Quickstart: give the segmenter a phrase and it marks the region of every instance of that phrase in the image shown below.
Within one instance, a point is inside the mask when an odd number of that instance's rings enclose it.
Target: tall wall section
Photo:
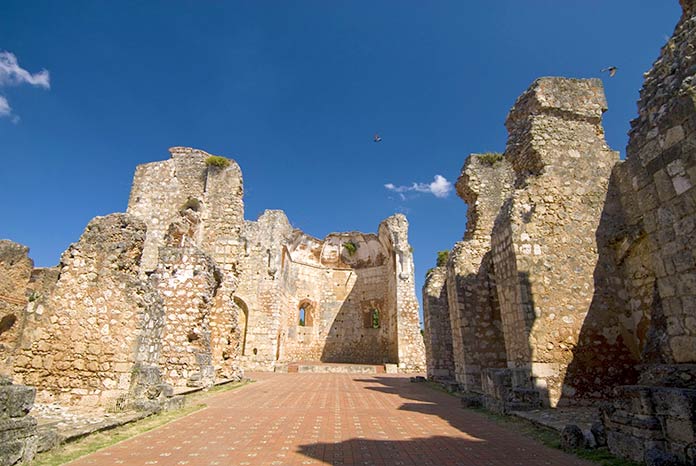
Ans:
[[[457,243],[450,253],[447,265],[447,284],[456,378],[459,385],[467,391],[480,393],[483,389],[482,369],[505,367],[505,346],[502,333],[502,326],[497,294],[495,274],[490,250],[491,230],[502,203],[509,195],[513,186],[512,170],[508,162],[499,154],[472,155],[466,161],[456,185],[458,194],[469,206],[467,213],[467,228],[463,241]]]
[[[618,159],[618,154],[606,146],[600,115],[607,109],[601,81],[558,78],[540,78],[517,101],[506,120],[509,136],[505,157],[514,168],[516,188],[496,219],[492,237],[493,260],[505,337],[508,367],[512,369],[516,385],[538,391],[544,404],[555,406],[561,397],[565,375],[594,295],[593,275],[598,259],[595,235],[606,196],[611,169]]]
[[[613,178],[620,201],[618,220],[611,228],[614,240],[612,253],[620,270],[626,306],[618,311],[633,336],[641,364],[639,383],[616,388],[614,405],[603,413],[610,450],[638,461],[657,457],[682,464],[696,464],[696,300],[696,173],[696,20],[696,1],[682,0],[683,16],[653,67],[646,75],[638,104],[638,118],[632,121],[626,160],[614,169]]]
[[[447,293],[447,271],[445,266],[439,266],[430,270],[426,278],[422,291],[423,301],[424,331],[424,339],[426,354],[426,369],[428,378],[445,382],[454,379],[454,363],[452,345],[452,336]]]

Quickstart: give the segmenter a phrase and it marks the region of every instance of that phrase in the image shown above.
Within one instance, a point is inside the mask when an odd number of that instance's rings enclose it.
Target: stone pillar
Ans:
[[[495,274],[490,251],[491,233],[495,219],[504,201],[511,193],[513,186],[513,173],[509,163],[501,154],[473,154],[467,159],[456,185],[458,195],[468,204],[466,233],[463,241],[457,243],[450,253],[447,265],[447,283],[456,376],[456,380],[465,391],[482,393],[482,370],[489,368],[504,368],[506,359],[499,305],[496,291]]]
[[[405,216],[401,214],[397,214],[388,218],[381,223],[379,229],[380,238],[388,238],[393,252],[394,270],[390,272],[394,274],[394,285],[396,317],[397,344],[400,369],[409,372],[425,371],[426,367],[424,341],[420,331],[418,310],[419,306],[415,293],[415,283],[413,257],[408,240],[408,222]]]
[[[448,381],[454,379],[454,365],[452,349],[452,338],[446,284],[446,270],[444,266],[433,268],[427,275],[422,293],[423,299],[424,333],[426,355],[427,377],[435,380]]]
[[[515,189],[496,220],[492,238],[493,261],[504,332],[508,366],[512,371],[512,383],[525,397],[529,395],[525,390],[536,392],[545,406],[556,406],[563,392],[565,374],[594,294],[593,275],[598,259],[595,235],[606,196],[611,169],[619,155],[606,146],[601,120],[606,104],[601,81],[559,78],[540,78],[516,102],[506,121],[509,137],[505,155],[515,171]]]

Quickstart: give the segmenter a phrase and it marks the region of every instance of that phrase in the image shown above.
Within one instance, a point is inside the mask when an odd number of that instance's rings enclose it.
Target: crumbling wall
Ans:
[[[622,222],[610,230],[614,237],[612,253],[616,259],[627,297],[626,304],[618,313],[626,323],[625,332],[633,338],[642,364],[639,383],[616,388],[614,404],[603,413],[609,446],[614,453],[640,461],[650,457],[689,464],[696,462],[696,420],[694,416],[696,409],[696,252],[693,244],[696,233],[696,85],[693,69],[696,64],[696,1],[682,0],[683,16],[652,69],[646,74],[638,105],[638,118],[632,121],[626,160],[614,169],[613,180],[619,191]]]
[[[513,377],[515,385],[538,391],[544,404],[556,406],[564,390],[576,390],[571,386],[564,387],[564,378],[594,294],[593,274],[598,260],[595,235],[606,196],[611,169],[619,155],[606,146],[600,116],[607,109],[601,81],[558,78],[540,78],[517,101],[506,120],[509,136],[505,156],[515,171],[515,190],[501,210],[492,234],[493,260],[505,337],[508,367],[515,369]]]
[[[210,316],[222,276],[215,263],[204,253],[195,247],[181,248],[161,247],[158,267],[151,278],[163,300],[165,315],[165,324],[162,336],[161,365],[164,381],[174,386],[208,386],[213,384],[215,377],[212,361]]]
[[[422,291],[423,301],[424,333],[424,339],[426,354],[426,360],[427,378],[446,381],[454,378],[454,364],[452,346],[452,335],[448,302],[446,280],[447,272],[445,266],[440,266],[430,270],[426,278]]]
[[[55,401],[84,406],[112,406],[133,398],[133,392],[143,393],[148,390],[133,383],[135,379],[154,386],[159,384],[156,367],[159,354],[159,338],[163,323],[163,311],[161,301],[150,285],[138,277],[140,257],[145,237],[145,224],[123,213],[93,219],[78,242],[72,245],[61,257],[60,276],[51,295],[37,301],[41,307],[40,317],[43,325],[32,325],[23,332],[22,343],[16,352],[13,367],[15,378],[22,383],[39,388],[38,396],[41,401]],[[148,391],[154,398],[160,394],[155,391]]]
[[[14,351],[18,345],[21,337],[21,329],[25,324],[28,299],[27,289],[33,267],[33,262],[28,256],[28,248],[8,240],[0,240],[0,376],[10,376],[12,369]]]
[[[245,222],[241,240],[242,250],[238,267],[239,272],[238,285],[235,296],[241,310],[246,310],[245,322],[247,326],[241,331],[245,338],[242,343],[243,353],[240,360],[245,369],[254,370],[272,370],[280,356],[283,328],[282,323],[289,307],[289,298],[287,294],[286,270],[283,266],[283,257],[285,246],[293,230],[284,212],[277,210],[267,210],[255,222],[249,221]]]
[[[240,254],[240,233],[244,223],[243,214],[243,187],[241,170],[236,162],[228,159],[229,164],[225,167],[213,165],[205,162],[211,155],[201,150],[185,147],[174,147],[170,149],[171,159],[139,165],[136,170],[130,195],[127,212],[146,222],[147,232],[141,265],[142,271],[152,271],[157,267],[159,248],[165,244],[165,237],[171,224],[179,221],[181,210],[189,207],[199,213],[200,222],[194,234],[194,243],[212,256],[225,273],[234,272],[236,259]]]
[[[423,337],[420,332],[419,306],[415,293],[415,271],[412,250],[408,240],[408,222],[404,214],[394,214],[380,223],[378,236],[388,253],[386,264],[389,270],[389,281],[388,285],[389,295],[395,298],[392,321],[396,319],[396,339],[399,368],[405,371],[425,371],[425,347]]]
[[[482,371],[487,368],[500,368],[506,365],[505,350],[493,262],[490,251],[491,233],[495,219],[503,202],[511,193],[513,186],[513,174],[509,162],[499,154],[472,154],[467,160],[456,185],[459,196],[468,204],[467,217],[467,229],[463,241],[457,243],[450,253],[447,268],[448,301],[451,322],[456,380],[465,390],[480,393],[482,389]]]
[[[243,354],[240,359],[245,368],[267,370],[290,362],[313,361],[376,364],[402,362],[404,371],[424,367],[424,350],[418,324],[418,306],[413,288],[411,256],[405,232],[407,228],[406,218],[389,220],[390,226],[383,222],[379,235],[358,233],[333,233],[321,240],[292,229],[283,211],[267,211],[255,222],[247,222],[242,234],[243,256],[239,262],[239,286],[235,294],[237,303],[244,312],[239,321],[246,320],[245,328],[241,330]],[[304,320],[300,322],[300,313],[304,311]]]

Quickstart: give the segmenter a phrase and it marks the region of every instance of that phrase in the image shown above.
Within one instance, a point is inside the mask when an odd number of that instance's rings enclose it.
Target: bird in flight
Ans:
[[[382,141],[382,138],[378,135],[380,134],[375,133],[375,135],[373,137],[373,141],[377,143]]]
[[[601,72],[608,72],[610,77],[614,77],[616,73],[618,68],[614,66],[610,66],[601,70]]]

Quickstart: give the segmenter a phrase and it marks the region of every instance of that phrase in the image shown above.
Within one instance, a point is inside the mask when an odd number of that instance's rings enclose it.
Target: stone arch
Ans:
[[[246,347],[247,333],[249,318],[249,310],[247,304],[239,297],[235,296],[234,299],[235,304],[239,307],[240,311],[238,320],[239,324],[241,341],[241,349],[240,353],[243,357],[246,353]]]

